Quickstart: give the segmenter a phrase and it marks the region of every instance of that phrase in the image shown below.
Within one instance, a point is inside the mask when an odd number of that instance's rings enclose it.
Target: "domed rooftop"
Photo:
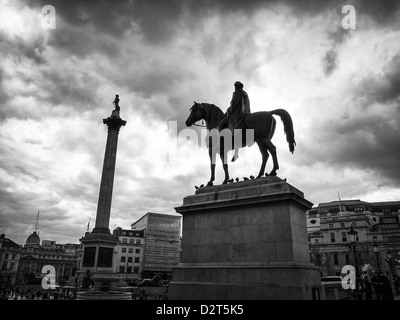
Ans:
[[[37,234],[35,230],[27,239],[26,241],[26,245],[40,245],[40,238],[38,234]]]

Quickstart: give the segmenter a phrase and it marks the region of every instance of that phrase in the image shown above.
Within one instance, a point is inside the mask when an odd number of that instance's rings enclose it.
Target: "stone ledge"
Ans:
[[[303,209],[308,210],[314,205],[304,198],[304,194],[300,191],[291,185],[277,177],[267,177],[255,180],[243,181],[230,184],[215,186],[205,187],[196,191],[195,195],[189,195],[183,199],[183,205],[175,208],[178,213],[189,213],[192,211],[200,211],[221,208],[257,204],[269,202],[284,201],[291,201],[297,204]]]
[[[260,269],[276,269],[295,268],[310,269],[317,270],[315,266],[311,263],[307,263],[280,261],[274,262],[237,262],[215,263],[180,263],[174,266],[174,269],[242,269],[240,268],[253,269],[257,268]]]

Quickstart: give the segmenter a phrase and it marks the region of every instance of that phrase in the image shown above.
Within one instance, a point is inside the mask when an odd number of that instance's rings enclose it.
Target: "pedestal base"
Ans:
[[[169,285],[169,299],[204,300],[273,300],[288,299],[301,300],[318,298],[321,285],[319,273],[310,262],[305,212],[312,207],[312,203],[304,199],[303,193],[277,177],[269,177],[260,179],[219,186],[204,188],[196,191],[195,195],[186,197],[182,206],[175,209],[183,215],[183,228],[181,262],[173,270],[172,280]]]
[[[121,276],[115,272],[114,250],[116,245],[119,241],[116,237],[108,233],[93,232],[91,233],[86,233],[84,237],[79,240],[84,244],[84,251],[82,263],[80,271],[80,282],[82,285],[86,272],[89,271],[91,280],[93,280],[94,284],[93,289],[105,292],[121,286],[126,286],[126,284]]]
[[[276,263],[268,265],[258,264],[242,264],[234,263],[232,264],[205,264],[196,266],[192,264],[186,265],[181,263],[174,271],[173,280],[169,285],[169,299],[174,300],[185,300],[189,299],[194,300],[308,300],[315,299],[318,294],[315,290],[318,290],[319,276],[313,265],[307,264],[283,263]]]

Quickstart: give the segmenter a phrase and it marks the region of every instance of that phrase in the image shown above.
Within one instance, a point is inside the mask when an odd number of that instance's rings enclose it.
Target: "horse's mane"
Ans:
[[[213,104],[207,103],[199,103],[201,109],[202,107],[206,112],[207,123],[212,123],[216,125],[218,125],[224,114],[221,109],[217,106]]]

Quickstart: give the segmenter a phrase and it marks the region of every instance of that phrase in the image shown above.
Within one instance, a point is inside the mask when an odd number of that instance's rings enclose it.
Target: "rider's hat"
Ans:
[[[242,89],[244,86],[240,81],[236,81],[234,84],[235,87],[238,88]]]

